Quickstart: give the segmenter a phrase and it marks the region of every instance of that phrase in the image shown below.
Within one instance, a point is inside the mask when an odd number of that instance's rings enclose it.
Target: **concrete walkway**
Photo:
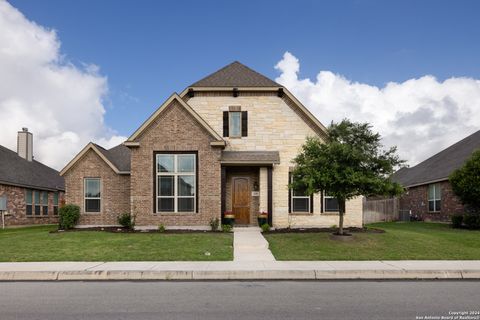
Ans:
[[[300,279],[315,280],[340,279],[480,279],[480,260],[473,261],[314,261],[310,262],[306,261],[260,261],[190,262],[37,262],[15,263],[0,263],[0,281],[35,280],[179,280],[261,280],[284,279],[296,280]]]
[[[269,245],[268,243],[261,233],[261,229],[258,227],[235,227],[233,231],[234,231],[234,261],[240,262],[245,261],[275,261],[274,257],[270,250],[268,249]]]

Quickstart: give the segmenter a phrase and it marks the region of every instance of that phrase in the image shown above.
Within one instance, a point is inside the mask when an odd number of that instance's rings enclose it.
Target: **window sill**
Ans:
[[[83,212],[80,214],[85,215],[100,215],[103,213],[99,212]]]
[[[164,216],[183,216],[194,215],[199,214],[196,212],[155,212],[157,213],[153,213],[153,215]]]
[[[27,218],[48,218],[53,216],[47,215],[26,215]],[[55,215],[54,217],[56,217]]]
[[[288,214],[291,214],[289,215],[300,216],[313,216],[313,213],[307,212],[292,212]]]
[[[338,216],[339,214],[339,212],[337,211],[332,211],[328,212],[323,212],[322,215],[331,216]]]

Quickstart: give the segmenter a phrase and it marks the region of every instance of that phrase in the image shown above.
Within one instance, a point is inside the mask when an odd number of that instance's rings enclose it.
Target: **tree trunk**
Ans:
[[[341,199],[338,199],[339,205],[339,224],[338,233],[339,235],[343,235],[343,228],[345,209],[345,200]]]

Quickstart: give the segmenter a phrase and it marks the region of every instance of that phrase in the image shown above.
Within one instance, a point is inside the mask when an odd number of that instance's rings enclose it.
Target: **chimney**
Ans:
[[[32,161],[33,157],[33,137],[32,133],[27,130],[29,129],[25,127],[21,129],[23,130],[18,132],[17,143],[17,154],[21,157],[29,161]]]

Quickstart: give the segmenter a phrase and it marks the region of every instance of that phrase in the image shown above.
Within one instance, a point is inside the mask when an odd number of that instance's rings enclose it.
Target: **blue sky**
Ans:
[[[353,81],[379,86],[391,81],[399,82],[429,74],[435,75],[440,80],[455,76],[480,77],[480,1],[235,1],[70,1],[58,0],[52,1],[12,0],[11,4],[22,12],[27,18],[47,28],[55,29],[62,46],[60,51],[74,64],[91,63],[100,66],[100,73],[108,78],[109,93],[107,97],[105,122],[120,134],[128,136],[165,99],[174,91],[178,92],[191,83],[233,60],[238,60],[274,79],[280,74],[274,67],[285,51],[289,51],[301,61],[301,76],[314,79],[319,70],[329,70],[342,75]]]
[[[59,170],[91,140],[107,148],[123,143],[173,91],[180,92],[190,84],[233,61],[238,60],[285,86],[325,125],[347,118],[361,122],[368,122],[382,135],[385,146],[397,145],[400,156],[412,166],[480,128],[480,1],[380,1],[375,0],[337,1],[201,1],[51,0],[0,0],[0,116],[9,120],[3,123],[0,144],[16,150],[16,131],[27,126],[35,135],[35,158]],[[62,153],[56,152],[61,144]]]

